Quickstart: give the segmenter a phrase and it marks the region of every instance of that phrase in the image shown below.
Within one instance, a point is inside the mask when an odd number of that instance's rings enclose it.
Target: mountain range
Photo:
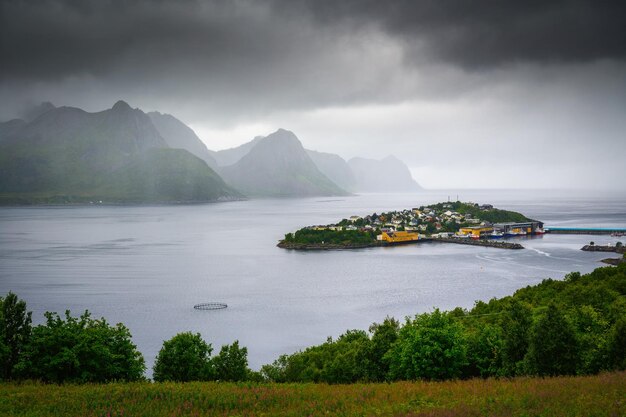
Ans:
[[[71,107],[52,107],[30,120],[15,120],[0,124],[0,203],[62,203],[104,201],[111,203],[196,202],[243,198],[242,194],[226,184],[216,172],[197,156],[185,150],[170,147],[148,115],[120,100],[111,109],[94,113]]]
[[[259,136],[241,146],[219,151],[211,151],[192,129],[172,115],[155,112],[145,113],[119,100],[111,109],[93,113],[71,107],[56,107],[50,103],[43,103],[23,113],[22,118],[0,123],[0,203],[63,203],[97,201],[112,203],[144,203],[199,202],[258,197],[336,196],[362,191],[415,191],[420,189],[405,164],[392,156],[379,161],[355,158],[347,162],[337,155],[305,149],[294,133],[281,129],[265,137]]]

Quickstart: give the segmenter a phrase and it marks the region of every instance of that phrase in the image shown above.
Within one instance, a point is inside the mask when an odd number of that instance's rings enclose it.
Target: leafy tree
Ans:
[[[590,306],[584,305],[574,311],[574,326],[578,341],[580,352],[580,359],[578,373],[584,374],[595,373],[607,368],[607,337],[609,333],[610,324],[601,312]]]
[[[304,351],[298,352],[292,355],[284,355],[278,358],[273,364],[264,366],[261,371],[267,379],[277,382],[294,382],[298,381],[307,382],[350,383],[369,379],[371,345],[370,340],[366,332],[358,330],[349,330],[335,340],[329,337],[324,344],[308,348]]]
[[[387,317],[381,324],[375,323],[370,326],[369,330],[372,335],[367,355],[368,359],[367,379],[371,381],[384,381],[389,372],[389,365],[388,361],[384,359],[386,354],[397,340],[400,326],[399,322],[393,318]]]
[[[9,292],[4,299],[0,297],[0,379],[11,379],[14,375],[14,369],[17,364],[21,354],[30,337],[31,331],[32,313],[26,311],[26,304],[23,300],[19,300],[15,294]]]
[[[199,333],[184,332],[176,335],[169,340],[164,342],[155,362],[153,377],[155,381],[181,381],[179,382],[210,380],[214,378],[214,371],[210,356],[212,351],[212,346],[204,341]]]
[[[580,272],[572,272],[565,275],[564,280],[565,282],[574,283],[580,280],[581,276]]]
[[[411,380],[420,379],[439,380],[457,378],[461,376],[461,372],[466,363],[466,344],[462,328],[449,314],[436,309],[433,313],[417,315],[414,320],[407,319],[406,323],[399,332],[399,338],[387,355],[390,362],[390,368],[389,375],[391,379],[407,379]]]
[[[530,307],[524,303],[512,298],[509,305],[504,312],[501,322],[502,334],[502,374],[510,376],[523,373],[523,361],[528,349],[528,337],[532,322],[532,313]]]
[[[366,379],[368,365],[367,356],[370,341],[367,335],[364,331],[356,330],[349,330],[338,338],[336,342],[327,344],[326,348],[320,376],[321,381],[329,383],[351,383]]]
[[[485,324],[473,331],[467,333],[468,353],[468,365],[464,373],[465,377],[473,377],[477,376],[484,377],[497,376],[502,368],[502,330],[499,326],[491,324]]]
[[[229,381],[242,381],[247,380],[249,371],[247,357],[247,348],[245,347],[240,348],[237,340],[231,345],[224,345],[217,356],[212,360],[215,370],[216,377],[218,380]]]
[[[626,316],[623,316],[619,319],[618,319],[608,335],[608,342],[607,340],[609,366],[614,369],[618,369],[622,370],[626,369]]]
[[[532,374],[546,376],[575,374],[578,362],[578,345],[574,328],[557,306],[553,303],[548,306],[546,313],[535,322],[530,332],[528,352],[526,356],[527,369]]]
[[[117,380],[132,381],[143,379],[145,366],[143,357],[132,342],[129,330],[122,323],[110,327],[104,318],[97,320],[92,319],[87,311],[78,318],[71,316],[69,311],[65,312],[65,320],[55,313],[45,312],[46,323],[35,327],[29,342],[24,351],[16,368],[23,376],[48,382],[74,382],[78,383],[91,382],[105,382]]]
[[[287,376],[287,369],[293,356],[283,354],[271,364],[267,364],[262,366],[260,372],[264,380],[281,383],[288,381]]]

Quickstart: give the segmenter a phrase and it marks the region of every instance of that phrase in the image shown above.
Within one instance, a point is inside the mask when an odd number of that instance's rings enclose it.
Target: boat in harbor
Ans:
[[[504,237],[504,233],[503,232],[495,231],[495,230],[490,234],[487,236],[491,239],[499,239]]]

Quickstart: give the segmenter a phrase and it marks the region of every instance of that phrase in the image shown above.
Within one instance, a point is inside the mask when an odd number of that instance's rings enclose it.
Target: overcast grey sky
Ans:
[[[301,0],[251,1],[126,1],[104,0],[26,1],[0,0],[0,120],[15,117],[27,105],[45,100],[95,111],[107,108],[120,98],[137,108],[171,113],[193,127],[210,149],[228,148],[281,127],[293,130],[308,148],[351,156],[382,157],[392,153],[407,162],[419,183],[434,188],[584,187],[625,189],[626,167],[626,5],[624,1],[466,1],[462,0],[350,1]]]

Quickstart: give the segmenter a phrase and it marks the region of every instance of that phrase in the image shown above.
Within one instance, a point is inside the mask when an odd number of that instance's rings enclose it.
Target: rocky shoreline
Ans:
[[[608,252],[619,253],[623,254],[626,253],[626,247],[622,245],[593,245],[589,244],[582,247],[581,249],[582,251],[599,252]]]
[[[590,244],[582,247],[581,249],[582,251],[597,252],[607,252],[620,254],[624,254],[625,256],[621,258],[610,258],[602,259],[600,262],[607,264],[616,266],[626,262],[626,247],[620,244],[616,245],[600,245]]]
[[[624,258],[607,258],[600,261],[600,262],[611,265],[616,266],[626,262],[626,258],[622,257]]]
[[[365,244],[313,244],[297,243],[280,241],[276,246],[280,248],[294,250],[310,250],[314,251],[325,250],[341,250],[360,249],[374,247],[381,247],[396,246],[400,244],[413,244],[429,242],[436,242],[460,244],[475,246],[489,247],[503,249],[511,249],[516,250],[525,248],[520,244],[501,241],[487,240],[480,240],[453,238],[425,238],[418,241],[404,242],[393,244],[378,241]]]
[[[497,248],[504,249],[514,249],[512,250],[525,249],[521,244],[502,241],[492,240],[477,240],[465,238],[437,238],[432,241],[438,242],[459,244],[477,246]]]
[[[352,245],[334,244],[310,244],[300,243],[286,242],[282,241],[277,244],[277,247],[285,249],[296,250],[309,250],[313,251],[326,250],[342,250],[359,249],[384,246],[384,245],[377,241],[369,244],[356,244]]]

